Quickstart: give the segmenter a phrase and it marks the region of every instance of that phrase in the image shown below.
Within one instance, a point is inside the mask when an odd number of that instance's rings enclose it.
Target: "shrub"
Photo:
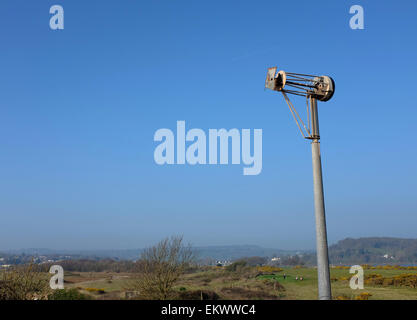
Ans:
[[[274,273],[283,271],[283,269],[278,267],[268,266],[260,266],[262,267],[258,267],[258,271],[260,272],[269,273]]]
[[[30,264],[9,269],[0,272],[0,300],[33,300],[46,299],[48,294],[50,291],[48,278],[46,274],[36,271],[35,264],[31,263]]]
[[[54,290],[53,294],[48,295],[48,300],[87,300],[91,299],[90,297],[84,294],[80,293],[77,289],[73,288],[71,289],[60,289]]]
[[[208,290],[193,290],[191,291],[182,291],[178,293],[177,298],[177,299],[182,300],[219,300],[220,298],[218,294],[216,292]]]
[[[371,274],[366,276],[365,277],[365,284],[373,285],[394,286],[404,286],[408,287],[415,288],[417,287],[417,274],[402,274],[392,277],[383,277],[382,275],[378,274]]]
[[[100,294],[104,294],[105,292],[105,290],[101,288],[85,288],[86,291],[93,293]]]
[[[175,294],[173,287],[178,280],[194,262],[195,258],[194,253],[190,246],[184,246],[182,236],[163,239],[155,246],[145,249],[141,254],[141,271],[136,279],[131,282],[129,290],[139,291],[142,298],[153,300],[164,300],[168,299]]]
[[[340,295],[335,298],[337,300],[351,300],[351,298],[345,295]]]
[[[367,292],[364,292],[360,294],[356,296],[355,296],[354,300],[369,300],[369,297],[373,295]]]
[[[226,270],[227,271],[232,272],[236,272],[242,269],[243,268],[247,265],[247,262],[242,260],[238,261],[237,261],[231,264],[225,268]]]
[[[286,291],[284,286],[276,280],[274,279],[263,279],[262,283],[264,287],[274,291]]]
[[[221,289],[222,296],[223,295],[224,295],[226,299],[233,299],[231,300],[240,299],[246,300],[248,299],[252,300],[256,299],[267,300],[276,300],[280,298],[281,297],[276,294],[272,294],[260,288],[261,289],[256,290],[252,290],[240,287],[233,287],[231,288],[225,287]]]

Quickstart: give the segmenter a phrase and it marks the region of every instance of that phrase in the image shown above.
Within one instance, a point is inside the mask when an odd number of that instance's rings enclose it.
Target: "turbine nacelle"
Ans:
[[[327,101],[331,99],[335,90],[335,84],[333,79],[328,76],[318,76],[285,72],[281,70],[282,71],[277,72],[277,67],[273,67],[268,69],[267,75],[265,83],[265,88],[286,93],[315,98],[321,101]]]

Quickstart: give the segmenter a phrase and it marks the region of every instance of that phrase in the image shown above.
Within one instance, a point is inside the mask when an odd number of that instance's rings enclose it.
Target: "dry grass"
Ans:
[[[259,270],[255,268],[242,269],[237,272],[228,272],[223,268],[213,267],[209,268],[205,267],[203,270],[186,274],[176,283],[174,290],[178,293],[175,299],[195,299],[200,300],[203,294],[203,299],[288,299],[317,300],[317,270],[313,268],[285,268],[274,275],[259,276]],[[350,273],[348,268],[331,268],[333,298],[353,299],[366,298],[370,300],[387,300],[391,299],[406,300],[410,299],[417,300],[417,289],[408,287],[401,287],[365,284],[364,290],[352,290],[349,286]],[[126,295],[126,283],[135,275],[129,274],[89,273],[73,273],[64,279],[74,281],[65,287],[94,288],[103,288],[105,293],[99,295],[95,294],[91,295],[96,299],[123,299]],[[417,273],[412,270],[385,269],[379,269],[365,270],[365,276],[372,273],[378,273],[388,279],[403,274]],[[285,280],[283,274],[287,274]],[[296,279],[302,277],[302,281]],[[87,292],[82,290],[83,294]]]

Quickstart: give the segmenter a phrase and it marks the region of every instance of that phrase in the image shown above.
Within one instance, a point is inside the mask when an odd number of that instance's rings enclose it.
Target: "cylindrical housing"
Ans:
[[[319,126],[318,114],[317,103],[317,99],[311,96],[309,97],[310,101],[310,105],[311,125],[311,133],[312,137],[310,138],[319,139],[320,139]]]

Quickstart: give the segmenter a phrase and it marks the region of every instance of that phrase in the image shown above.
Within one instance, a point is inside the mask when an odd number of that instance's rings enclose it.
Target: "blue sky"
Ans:
[[[180,233],[193,245],[250,244],[287,249],[313,249],[315,242],[310,144],[302,139],[281,95],[263,89],[266,69],[273,66],[292,72],[330,75],[336,80],[336,93],[331,101],[319,104],[322,154],[329,241],[333,243],[346,237],[378,236],[417,237],[417,157],[416,120],[417,116],[416,59],[417,3],[413,1],[218,1],[7,1],[0,2],[0,249],[39,247],[62,249],[136,248],[150,245],[166,236]],[[259,176],[242,176],[242,165],[212,166],[160,166],[154,163],[154,132],[160,128],[175,128],[177,120],[185,120],[187,128],[238,128],[263,129],[263,170]],[[63,5],[65,13],[65,29],[54,31],[49,28],[49,7],[55,4]],[[357,3],[365,9],[365,30],[351,30],[349,8]],[[294,98],[295,107],[304,110],[305,100]]]

